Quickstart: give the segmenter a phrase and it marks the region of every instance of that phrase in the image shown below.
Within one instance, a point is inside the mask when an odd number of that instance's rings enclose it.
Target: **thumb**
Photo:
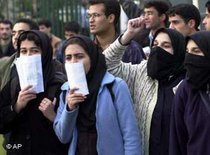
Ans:
[[[54,98],[52,103],[55,107],[57,99],[55,98]]]

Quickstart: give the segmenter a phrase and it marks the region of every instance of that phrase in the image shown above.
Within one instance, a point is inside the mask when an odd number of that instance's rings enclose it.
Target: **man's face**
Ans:
[[[173,15],[175,16],[169,16],[169,20],[170,24],[169,28],[177,30],[179,32],[185,36],[190,35],[191,31],[191,29],[181,16],[177,15]]]
[[[13,28],[12,33],[12,40],[13,46],[16,50],[17,48],[17,40],[19,36],[22,32],[30,30],[30,26],[28,24],[24,23],[16,23]]]
[[[65,31],[64,33],[65,39],[68,39],[77,35],[78,34],[72,31]]]
[[[45,25],[39,25],[39,30],[42,32],[47,33],[45,34],[50,35],[51,30],[50,26],[48,29]]]
[[[108,20],[108,16],[107,18],[105,14],[105,9],[103,4],[96,4],[94,5],[90,5],[88,15],[89,19],[90,33],[95,34],[93,35],[97,35],[101,34],[106,33],[106,32],[109,28],[110,25],[114,23],[110,23],[109,18]]]
[[[202,23],[203,23],[204,26],[206,30],[210,30],[210,12],[209,14],[207,7],[206,9],[206,13]]]
[[[12,30],[10,26],[10,24],[1,23],[0,26],[0,33],[1,39],[5,40],[9,40],[10,39],[12,34]]]
[[[145,8],[144,11],[145,24],[146,28],[153,30],[158,29],[156,28],[160,27],[161,23],[161,19],[159,15],[157,10],[153,7],[149,7],[151,8]]]

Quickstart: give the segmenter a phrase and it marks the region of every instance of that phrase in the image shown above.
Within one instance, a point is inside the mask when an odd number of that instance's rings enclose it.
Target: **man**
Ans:
[[[65,41],[66,40],[74,36],[79,34],[81,29],[80,25],[75,21],[73,21],[65,23],[64,28],[64,34],[65,40],[62,41],[59,46],[56,52],[56,59],[62,63],[64,63],[64,59],[63,61],[64,58],[63,55],[64,57],[63,53],[64,54],[62,50],[64,45]]]
[[[206,9],[205,14],[205,18],[204,16],[203,22],[202,22],[205,28],[205,29],[209,31],[210,29],[210,1],[207,1],[205,5]]]
[[[90,33],[94,35],[95,39],[95,42],[100,46],[102,50],[104,50],[118,37],[117,32],[117,28],[120,15],[120,7],[119,3],[115,0],[90,0],[89,3],[89,10],[88,14],[90,30]],[[130,46],[127,48],[125,53],[122,59],[122,61],[127,62],[131,62],[132,64],[136,64],[140,63],[143,58],[145,58],[142,50],[140,46],[137,42],[132,41]]]
[[[8,20],[4,20],[0,21],[0,37],[1,35],[0,44],[0,58],[4,57],[5,56],[11,56],[14,52],[14,48],[13,48],[11,36],[12,36],[12,22]]]
[[[144,7],[144,15],[145,24],[145,28],[150,29],[150,32],[148,37],[147,35],[144,42],[145,46],[144,49],[143,49],[147,57],[149,56],[150,52],[150,46],[154,35],[157,30],[161,28],[165,28],[168,21],[168,17],[167,17],[166,13],[168,10],[170,6],[170,3],[163,1],[147,1]]]
[[[81,29],[79,24],[75,21],[73,21],[65,23],[64,28],[64,35],[65,39],[68,39],[74,36],[79,34]]]
[[[194,33],[199,30],[198,27],[200,25],[201,19],[199,11],[193,4],[179,4],[170,8],[168,12],[167,13],[169,17],[170,26],[169,27],[178,31],[184,35],[185,37]]]
[[[43,20],[45,19],[41,20],[38,22],[39,28],[39,30],[47,34],[49,37],[51,41],[51,44],[53,48],[53,56],[55,59],[56,55],[56,51],[59,46],[60,42],[62,41],[61,38],[58,37],[53,34],[52,34],[51,30],[52,32],[52,25],[50,21],[48,20]]]

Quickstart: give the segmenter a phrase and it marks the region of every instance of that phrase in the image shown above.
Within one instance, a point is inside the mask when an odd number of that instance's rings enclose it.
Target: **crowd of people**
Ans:
[[[89,22],[89,32],[93,37],[82,35],[80,24],[75,21],[65,22],[64,33],[64,40],[52,33],[52,24],[50,20],[43,19],[39,21],[23,18],[19,19],[13,23],[9,20],[0,20],[0,133],[3,140],[2,149],[8,155],[189,155],[210,154],[210,139],[208,135],[210,128],[210,86],[210,0],[205,3],[206,13],[202,18],[198,8],[192,4],[185,3],[173,5],[168,1],[162,0],[152,1],[146,1],[142,10],[131,0],[89,0],[87,15]],[[26,86],[22,87],[22,79],[32,81],[32,77],[19,74],[17,59],[36,59],[37,64],[41,66],[42,77],[38,83],[31,83]],[[87,94],[81,94],[78,81],[76,86],[71,86],[67,65],[81,64],[88,90]],[[124,10],[128,18],[127,29],[121,35],[119,31],[120,7]],[[39,85],[43,82],[43,91],[35,92],[34,85]],[[79,78],[83,75],[75,70],[71,75]],[[27,71],[28,67],[23,65],[24,70]],[[205,30],[199,29],[202,24]]]

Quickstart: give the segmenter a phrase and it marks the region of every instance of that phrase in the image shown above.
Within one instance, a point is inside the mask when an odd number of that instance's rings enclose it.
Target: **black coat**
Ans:
[[[40,40],[41,48],[42,64],[44,84],[44,92],[37,94],[37,98],[28,102],[26,107],[21,111],[17,114],[13,109],[14,105],[16,104],[20,88],[16,67],[14,65],[13,67],[8,81],[3,88],[0,93],[0,133],[3,134],[10,133],[6,140],[6,144],[7,154],[10,155],[67,155],[69,144],[65,145],[61,143],[55,134],[53,128],[53,123],[48,120],[42,113],[38,108],[43,98],[47,98],[53,101],[54,97],[59,98],[60,90],[61,85],[66,81],[66,77],[63,73],[62,66],[57,62],[52,60],[52,48],[49,40],[47,35],[39,31],[26,31],[21,33],[20,37],[24,35],[27,36],[28,32],[32,35],[36,35]],[[20,54],[20,45],[21,41],[19,38],[18,45],[17,56],[21,55]],[[59,101],[58,100],[54,110],[56,111],[58,106]]]

